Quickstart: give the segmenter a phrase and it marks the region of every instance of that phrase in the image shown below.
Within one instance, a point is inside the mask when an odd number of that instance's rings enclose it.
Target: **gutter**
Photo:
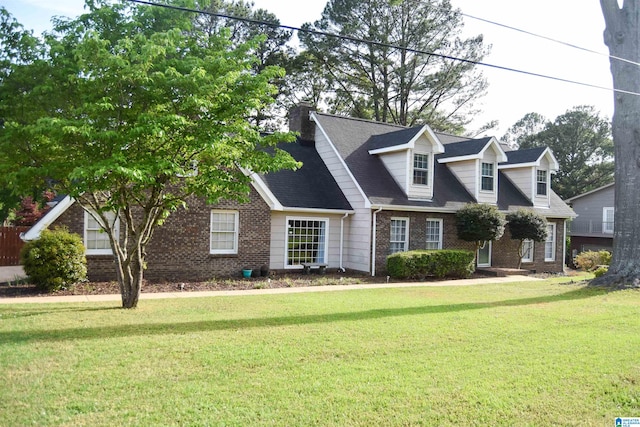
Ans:
[[[377,241],[376,243],[377,223],[377,214],[383,210],[383,207],[379,207],[378,210],[374,211],[373,216],[373,231],[372,244],[372,248],[371,277],[375,276],[376,262],[376,247]]]
[[[346,212],[342,218],[341,216],[340,225],[340,244],[339,265],[339,270],[344,273],[346,271],[343,265],[344,240],[344,220],[348,217],[350,213]]]

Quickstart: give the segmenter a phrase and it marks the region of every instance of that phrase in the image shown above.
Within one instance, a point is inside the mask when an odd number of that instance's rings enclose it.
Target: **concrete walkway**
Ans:
[[[466,286],[488,284],[511,283],[544,280],[527,276],[509,276],[505,277],[494,277],[454,280],[434,282],[416,282],[369,284],[337,285],[285,288],[217,291],[150,293],[142,293],[139,299],[144,300],[174,298],[187,298],[233,296],[300,293],[317,292],[328,292],[349,290],[391,288],[426,287],[459,286]],[[122,297],[118,294],[110,294],[108,295],[87,295],[32,297],[0,298],[0,304],[45,303],[68,302],[91,302],[120,301]]]
[[[0,284],[8,283],[17,281],[27,277],[25,273],[22,266],[0,266]]]

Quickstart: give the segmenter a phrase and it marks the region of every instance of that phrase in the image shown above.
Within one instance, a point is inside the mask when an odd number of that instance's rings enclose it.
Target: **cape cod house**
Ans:
[[[559,167],[549,148],[508,151],[494,138],[471,139],[434,132],[428,126],[406,127],[314,112],[309,105],[301,105],[290,111],[290,129],[301,133],[297,142],[280,146],[304,164],[301,169],[261,175],[253,174],[250,202],[245,204],[229,201],[212,206],[197,198],[188,201],[189,209],[176,212],[156,232],[148,249],[146,278],[153,281],[208,279],[218,276],[237,275],[243,267],[259,268],[264,265],[273,270],[295,270],[307,263],[327,265],[331,269],[348,269],[379,275],[386,274],[386,257],[393,252],[415,249],[474,248],[473,244],[456,239],[455,212],[466,203],[490,203],[505,211],[521,208],[532,209],[546,217],[549,224],[547,242],[528,242],[522,268],[538,271],[560,272],[563,268],[567,219],[576,215],[550,188],[550,177]],[[25,235],[25,239],[36,239],[41,229],[53,225],[64,225],[83,236],[87,252],[89,276],[92,280],[114,279],[113,256],[96,223],[70,198],[65,198]],[[513,267],[517,265],[517,244],[507,234],[500,241],[486,243],[478,253],[478,266]]]

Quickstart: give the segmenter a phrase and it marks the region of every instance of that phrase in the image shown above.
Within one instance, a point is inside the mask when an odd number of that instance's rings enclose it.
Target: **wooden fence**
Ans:
[[[19,258],[20,251],[24,243],[20,238],[20,233],[27,231],[30,227],[0,227],[0,266],[11,266],[20,264],[20,256]]]

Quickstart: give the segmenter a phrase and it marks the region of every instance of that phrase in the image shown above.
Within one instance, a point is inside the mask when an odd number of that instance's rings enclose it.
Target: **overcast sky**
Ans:
[[[528,112],[537,112],[551,119],[577,105],[593,105],[602,115],[610,118],[613,112],[613,92],[483,67],[483,71],[489,82],[488,94],[476,104],[482,111],[471,125],[477,127],[490,120],[498,120],[501,126],[491,133],[499,137],[513,124]],[[540,0],[532,1],[496,0],[451,0],[453,6],[461,9],[463,13],[514,27],[606,54],[607,49],[603,42],[604,22],[598,0]],[[485,43],[492,45],[492,53],[483,61],[487,63],[610,88],[612,85],[608,58],[561,45],[469,18],[465,18],[465,35],[484,34]],[[83,0],[2,0],[2,4],[27,28],[32,29],[38,34],[50,27],[50,18],[55,15],[74,17],[83,12]],[[256,7],[266,9],[278,16],[282,24],[297,27],[303,23],[318,20],[325,5],[326,0],[309,0],[294,3],[282,0],[254,0]]]

